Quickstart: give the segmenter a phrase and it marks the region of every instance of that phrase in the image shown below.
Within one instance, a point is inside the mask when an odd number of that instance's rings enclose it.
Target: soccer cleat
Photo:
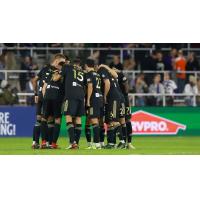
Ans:
[[[42,143],[40,147],[42,149],[47,149],[48,148],[45,140],[43,141],[42,142]]]
[[[88,146],[88,147],[84,149],[89,150],[93,148],[92,146]]]
[[[92,149],[101,149],[101,145],[98,143],[94,144],[93,143]]]
[[[49,149],[60,149],[58,145],[54,143],[51,144],[53,145],[49,145]]]
[[[40,147],[41,146],[37,143],[35,143],[32,145],[32,149],[39,149]]]
[[[100,142],[100,145],[103,150],[105,147],[105,146],[104,142]]]
[[[90,141],[88,144],[88,147],[84,149],[90,150],[91,148],[92,150],[92,143]]]
[[[107,144],[105,147],[105,149],[115,149],[115,145],[113,144]]]
[[[79,146],[75,143],[74,144],[70,144],[67,148],[64,149],[79,149]]]
[[[134,149],[132,150],[136,149],[136,148],[130,143],[127,144],[127,149]]]
[[[125,149],[126,148],[126,144],[122,142],[121,142],[117,145],[117,149]]]

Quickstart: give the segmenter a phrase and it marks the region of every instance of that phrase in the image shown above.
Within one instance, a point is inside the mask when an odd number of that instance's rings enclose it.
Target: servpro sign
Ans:
[[[182,124],[178,123],[162,117],[140,110],[132,114],[131,121],[132,125],[133,135],[175,135],[177,134],[179,129],[186,130],[186,126]]]

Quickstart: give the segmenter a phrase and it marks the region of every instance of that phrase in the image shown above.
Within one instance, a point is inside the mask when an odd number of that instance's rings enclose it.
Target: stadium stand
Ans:
[[[85,43],[70,43],[66,44],[56,43],[8,43],[4,43],[0,45],[0,105],[13,105],[17,104],[28,105],[34,105],[33,96],[32,79],[39,69],[51,60],[52,55],[56,53],[62,53],[68,56],[72,62],[78,57],[82,63],[89,57],[94,59],[97,64],[105,63],[118,69],[123,70],[129,81],[130,97],[130,101],[132,105],[141,106],[200,106],[200,67],[199,63],[200,53],[200,44],[140,44],[125,44]]]

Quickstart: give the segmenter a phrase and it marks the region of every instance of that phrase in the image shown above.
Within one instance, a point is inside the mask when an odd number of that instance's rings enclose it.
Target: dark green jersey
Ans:
[[[84,100],[85,96],[85,74],[82,69],[79,68],[75,66],[71,65],[67,65],[62,68],[62,75],[64,79],[65,89],[65,99],[72,100],[70,99],[75,99]]]

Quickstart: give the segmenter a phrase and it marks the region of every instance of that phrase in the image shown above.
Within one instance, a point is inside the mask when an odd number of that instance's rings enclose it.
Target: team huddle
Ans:
[[[106,65],[96,65],[93,59],[87,59],[83,67],[80,64],[80,60],[78,59],[72,64],[70,64],[69,59],[62,54],[56,54],[50,64],[42,68],[35,78],[33,86],[34,86],[36,108],[36,122],[33,131],[33,141],[32,148],[35,149],[57,149],[58,147],[57,143],[59,136],[61,124],[61,118],[64,113],[66,120],[66,125],[69,137],[69,145],[65,149],[78,149],[82,130],[81,116],[87,115],[86,116],[85,134],[87,143],[87,149],[116,149],[114,148],[123,149],[127,148],[132,149],[136,148],[132,144],[132,128],[130,120],[130,110],[128,96],[128,83],[126,78],[121,71]],[[107,137],[107,141],[105,145],[105,135]],[[119,142],[117,145],[117,136],[119,138]],[[40,136],[42,141],[40,146]],[[105,124],[107,129],[105,132]]]

